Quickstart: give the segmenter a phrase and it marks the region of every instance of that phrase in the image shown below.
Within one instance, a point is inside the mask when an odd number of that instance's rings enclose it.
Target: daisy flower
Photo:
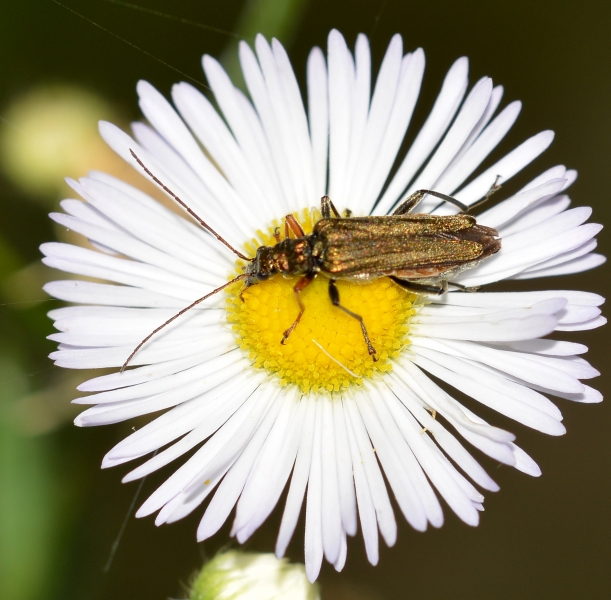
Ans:
[[[396,509],[418,531],[443,525],[442,499],[466,524],[477,526],[484,499],[481,490],[496,491],[499,487],[473,456],[474,450],[535,477],[541,473],[535,462],[514,443],[515,435],[477,416],[478,402],[524,425],[555,436],[565,433],[560,411],[548,396],[584,403],[600,402],[601,394],[579,381],[599,375],[582,357],[585,346],[545,335],[600,327],[600,296],[588,292],[559,290],[512,293],[450,291],[439,296],[409,293],[385,276],[368,282],[338,280],[341,304],[362,317],[379,360],[371,360],[358,321],[330,304],[327,278],[320,276],[302,293],[305,314],[284,345],[279,342],[299,311],[293,290],[296,279],[278,275],[245,290],[238,283],[208,298],[154,335],[132,358],[128,369],[90,379],[78,388],[88,394],[74,402],[91,406],[75,420],[78,426],[104,425],[148,415],[150,421],[113,448],[102,461],[105,468],[148,457],[123,479],[136,480],[190,453],[188,459],[145,501],[136,516],[156,515],[156,525],[182,519],[209,499],[197,531],[198,541],[212,536],[236,508],[231,533],[243,544],[264,521],[288,488],[275,552],[283,557],[305,503],[305,564],[310,581],[317,579],[323,557],[340,571],[346,560],[348,538],[360,528],[370,563],[378,562],[379,534],[390,547],[397,536]],[[484,162],[516,121],[522,105],[515,100],[499,110],[504,89],[485,76],[469,90],[467,58],[452,64],[430,113],[405,154],[401,149],[419,95],[425,63],[422,49],[404,54],[401,36],[393,36],[373,84],[368,39],[360,34],[352,54],[340,32],[330,32],[327,54],[314,47],[307,62],[307,97],[303,98],[286,52],[279,42],[257,37],[254,49],[242,42],[240,58],[249,96],[239,91],[216,60],[204,55],[203,66],[214,101],[184,82],[173,87],[171,104],[147,82],[138,83],[139,104],[149,124],[133,124],[133,137],[104,122],[100,134],[115,151],[142,173],[136,158],[238,251],[251,258],[261,245],[275,245],[287,214],[293,214],[308,234],[319,218],[320,197],[327,193],[340,212],[349,209],[354,216],[387,215],[416,189],[432,189],[470,205],[485,197],[497,179],[505,183],[548,148],[554,134],[547,130],[530,138],[492,164]],[[45,291],[74,305],[52,311],[59,349],[51,355],[57,365],[71,369],[118,368],[146,336],[186,306],[243,273],[246,263],[187,216],[179,216],[131,185],[95,171],[71,186],[83,200],[65,200],[53,220],[85,237],[94,247],[49,243],[42,246],[45,264],[87,278],[50,282]],[[451,280],[470,288],[506,279],[523,279],[579,272],[599,265],[604,259],[593,252],[599,225],[587,223],[590,208],[571,208],[566,192],[577,173],[557,165],[477,216],[477,223],[497,230],[502,249]],[[458,213],[455,206],[427,196],[415,212]]]

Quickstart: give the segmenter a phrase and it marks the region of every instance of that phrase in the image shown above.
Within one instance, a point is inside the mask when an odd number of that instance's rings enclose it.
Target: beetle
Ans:
[[[254,257],[248,257],[231,246],[147,168],[131,149],[131,154],[145,172],[196,220],[241,259],[248,262],[243,273],[189,305],[152,332],[136,347],[122,366],[122,372],[140,348],[161,329],[189,310],[237,281],[244,280],[244,287],[240,293],[241,300],[246,289],[277,274],[288,276],[302,275],[293,288],[300,311],[294,322],[283,334],[281,343],[285,344],[306,311],[300,294],[319,275],[327,276],[331,303],[359,322],[368,351],[373,360],[377,360],[375,348],[371,344],[363,318],[341,304],[336,280],[368,281],[387,276],[404,289],[420,294],[442,294],[448,289],[448,279],[462,271],[473,267],[500,250],[501,241],[495,229],[477,224],[475,217],[466,213],[470,208],[453,197],[431,190],[421,189],[412,194],[389,216],[351,217],[349,211],[342,218],[328,196],[321,198],[321,219],[315,223],[312,233],[307,235],[293,214],[285,216],[285,237],[281,239],[278,227],[274,233],[276,243],[272,246],[259,246]],[[444,216],[411,212],[427,194],[460,207],[462,213]],[[499,188],[497,180],[480,204]]]
[[[246,268],[245,289],[278,273],[285,275],[302,275],[293,288],[300,310],[293,324],[284,332],[281,343],[285,343],[300,321],[305,310],[300,294],[319,274],[327,277],[331,303],[359,321],[369,354],[376,360],[376,353],[371,343],[362,317],[341,304],[336,280],[368,281],[387,276],[403,288],[412,292],[439,295],[447,289],[447,278],[471,267],[500,250],[501,242],[495,229],[477,224],[473,216],[466,214],[443,216],[409,213],[425,195],[431,195],[468,209],[455,199],[440,193],[423,189],[413,193],[389,216],[348,217],[342,218],[328,196],[321,198],[321,219],[315,223],[312,234],[306,234],[294,216],[290,214],[285,217],[285,239],[281,240],[277,230],[275,246],[260,246]]]

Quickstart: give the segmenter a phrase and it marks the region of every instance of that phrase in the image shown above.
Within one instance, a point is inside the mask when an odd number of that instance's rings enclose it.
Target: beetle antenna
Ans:
[[[204,228],[207,230],[242,260],[251,261],[255,259],[247,257],[232,246],[221,236],[215,231],[202,219],[182,200],[152,173],[139,158],[134,151],[130,147],[130,153],[149,177],[156,183],[179,204]]]
[[[221,291],[232,284],[247,277],[247,273],[243,273],[204,296],[196,300],[188,306],[181,310],[145,337],[135,348],[121,367],[120,373],[122,373],[136,354],[148,340],[152,338],[156,334],[179,317],[205,300],[215,294]]]

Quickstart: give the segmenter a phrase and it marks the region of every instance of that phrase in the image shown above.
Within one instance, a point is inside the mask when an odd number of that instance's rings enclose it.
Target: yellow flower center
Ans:
[[[242,283],[229,287],[226,299],[228,318],[239,345],[249,356],[255,368],[264,369],[278,379],[282,385],[295,385],[304,393],[332,394],[345,391],[354,386],[361,386],[364,379],[373,379],[392,369],[391,359],[397,357],[408,343],[409,319],[415,312],[415,304],[421,297],[406,292],[385,276],[368,282],[337,280],[341,305],[362,317],[372,344],[376,351],[377,362],[370,356],[359,322],[331,303],[328,290],[328,278],[321,274],[300,294],[305,310],[301,320],[284,344],[280,344],[283,334],[294,322],[299,312],[299,307],[293,288],[300,276],[285,277],[276,275],[268,280],[249,287],[243,294],[243,303],[239,297]],[[273,246],[276,242],[272,234],[280,224],[275,222],[267,232],[257,231],[257,239],[246,245],[246,252],[253,257],[259,245]],[[302,214],[299,222],[307,233],[311,232],[313,225],[321,216],[313,209]]]

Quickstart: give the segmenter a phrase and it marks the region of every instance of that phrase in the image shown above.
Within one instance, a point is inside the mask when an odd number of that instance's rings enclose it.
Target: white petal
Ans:
[[[282,173],[277,171],[271,152],[270,146],[265,136],[261,122],[250,102],[234,87],[226,73],[217,61],[209,56],[205,55],[202,60],[203,68],[216,101],[221,109],[222,113],[245,156],[252,165],[252,170],[258,177],[263,189],[271,188],[271,193],[286,211],[287,206],[283,187],[280,178]],[[251,58],[252,54],[249,48],[242,49],[242,45],[247,46],[241,42],[240,47],[240,59],[244,68],[243,52],[248,52]]]
[[[41,249],[47,256],[42,260],[48,266],[76,274],[103,279],[130,286],[143,288],[156,293],[168,293],[177,298],[183,298],[185,306],[197,298],[214,290],[215,284],[195,282],[175,275],[151,265],[137,264],[131,261],[116,257],[108,256],[88,249],[60,244],[42,244]],[[218,284],[225,283],[219,279]]]
[[[457,199],[469,204],[483,197],[489,191],[497,176],[501,175],[501,182],[506,182],[548,148],[554,137],[553,131],[543,131],[527,140],[488,169],[469,184],[454,195]]]
[[[199,353],[194,353],[185,358],[173,361],[165,361],[159,364],[151,365],[147,365],[127,370],[123,372],[117,372],[91,379],[79,385],[77,389],[84,392],[91,392],[111,390],[118,388],[127,387],[150,381],[162,379],[166,376],[191,368],[206,361],[207,351]]]
[[[253,424],[256,426],[260,419],[261,413],[267,406],[266,397],[267,387],[262,384],[241,406],[192,457],[169,477],[146,501],[136,513],[136,517],[143,517],[153,513],[177,496],[184,497],[183,492],[187,485],[204,472],[214,461],[216,457],[222,454],[225,447],[233,440],[243,441],[248,439]],[[211,484],[205,484],[205,478],[201,481],[203,489],[208,489]],[[232,463],[231,459],[225,465],[227,469]],[[221,470],[221,474],[225,473]]]
[[[379,558],[379,553],[378,530],[375,508],[360,452],[355,437],[349,418],[346,411],[346,402],[342,401],[344,413],[346,417],[346,426],[352,459],[355,487],[361,525],[367,558],[372,565],[376,565]]]
[[[608,320],[604,317],[600,316],[587,321],[574,324],[561,325],[559,324],[556,328],[557,331],[580,331],[598,328],[606,324]]]
[[[317,403],[314,429],[310,468],[308,481],[306,511],[305,540],[305,562],[308,579],[312,582],[317,579],[322,562],[324,548],[323,544],[322,501],[322,459],[321,454],[322,416],[323,408],[321,403]]]
[[[321,455],[322,477],[322,532],[323,546],[326,559],[333,564],[338,560],[341,546],[342,531],[342,524],[337,469],[336,445],[333,407],[332,409],[333,400],[324,397],[321,401],[322,407]]]
[[[353,475],[353,467],[351,457],[350,448],[346,426],[346,415],[341,401],[337,401],[332,403],[334,415],[334,421],[336,444],[337,467],[341,514],[343,530],[348,534],[352,536],[356,534],[357,525],[356,504],[356,499]]]
[[[327,176],[329,112],[327,83],[328,83],[325,58],[320,48],[314,47],[310,53],[307,65],[308,99],[308,117],[313,156],[313,160],[315,183],[315,193],[317,197],[325,194],[327,190]]]
[[[481,427],[467,418],[462,410],[458,409],[456,401],[445,392],[425,374],[410,360],[405,360],[400,364],[395,364],[396,374],[401,381],[410,388],[422,399],[427,399],[423,406],[430,410],[434,410],[450,421],[453,425],[501,444],[506,444],[513,441],[515,437],[512,433],[493,427]]]
[[[540,174],[527,184],[521,188],[518,192],[518,195],[530,189],[543,184],[550,180],[562,178],[567,179],[567,187],[573,183],[576,177],[576,172],[572,170],[567,170],[564,165],[557,165],[550,168]]]
[[[408,188],[408,194],[422,188],[427,189],[433,187],[437,190],[446,191],[445,188],[439,186],[437,182],[465,142],[473,129],[481,119],[488,105],[492,91],[492,81],[488,78],[483,78],[476,84],[467,97],[454,122],[437,150],[415,182]]]
[[[403,421],[403,410],[408,410],[426,430],[431,432],[439,446],[479,485],[491,491],[498,491],[499,487],[487,474],[484,470],[466,450],[459,441],[442,426],[428,411],[423,408],[412,390],[403,384],[399,378],[395,376],[389,379],[387,383],[391,390],[396,390],[394,394],[397,400],[385,395],[385,402],[400,428]],[[402,411],[399,402],[405,407]]]
[[[587,352],[587,346],[571,342],[543,339],[534,339],[515,342],[509,342],[502,345],[508,348],[521,352],[525,352],[533,354],[538,354],[556,356],[570,356],[580,354]]]
[[[128,400],[115,403],[97,405],[81,413],[75,420],[75,424],[82,426],[88,426],[121,422],[125,420],[171,407],[191,399],[210,390],[241,372],[245,367],[245,360],[236,361],[233,357],[229,358],[225,355],[204,364],[208,371],[206,379],[194,382],[177,389],[151,397],[134,400]]]
[[[488,375],[482,370],[461,362],[460,373],[454,370],[455,366],[448,356],[442,357],[438,354],[420,350],[414,362],[435,376],[440,378],[473,398],[497,411],[526,425],[550,435],[562,435],[566,431],[563,425],[553,417],[527,403],[527,397],[519,397],[501,392],[503,382]]]
[[[443,518],[441,508],[411,450],[402,438],[392,420],[387,418],[385,424],[381,423],[378,415],[373,411],[369,399],[369,395],[374,395],[377,403],[382,401],[375,389],[371,388],[367,398],[360,394],[355,398],[363,421],[367,423],[367,431],[374,445],[377,456],[394,493],[396,499],[406,519],[417,530],[422,531],[426,530],[428,516],[435,526],[441,525]]]
[[[511,277],[513,279],[529,279],[533,278],[572,274],[578,273],[592,269],[604,264],[607,260],[605,256],[596,253],[592,253],[551,267],[533,268],[517,274]]]
[[[100,122],[100,134],[113,150],[142,174],[143,170],[131,154],[133,150],[146,167],[162,182],[217,231],[221,231],[229,238],[246,239],[253,234],[242,224],[234,223],[226,204],[221,203],[187,163],[181,159],[180,155],[157,134],[149,137],[150,144],[147,149],[116,127],[108,123]],[[162,189],[156,182],[158,188]]]
[[[292,176],[292,154],[285,146],[286,142],[280,128],[280,124],[276,118],[265,79],[255,55],[247,44],[243,43],[239,46],[240,60],[245,80],[262,126],[265,138],[269,147],[270,157],[270,163],[276,165],[275,171],[280,183],[285,207],[300,207],[297,203],[299,196]],[[221,70],[220,66],[207,56],[205,62],[205,68],[210,69],[211,64],[217,66],[217,71]],[[207,70],[207,76],[211,77]]]
[[[252,235],[253,229],[252,224],[255,220],[255,214],[251,212],[251,208],[235,191],[220,172],[204,154],[184,123],[164,97],[147,82],[139,81],[137,88],[140,99],[140,107],[147,118],[168,143],[178,152],[206,186],[211,196],[210,201],[218,212],[225,215],[224,225],[228,226],[231,221],[231,212],[229,208],[238,209],[244,218],[233,220],[233,227],[244,236]],[[202,216],[206,219],[212,217],[209,208]]]
[[[510,235],[541,223],[567,209],[571,202],[569,197],[563,193],[549,198],[544,197],[534,202],[525,209],[514,218],[509,220],[500,227],[501,237]]]
[[[171,437],[175,438],[189,431],[186,435],[169,447],[156,454],[146,462],[130,472],[123,478],[124,482],[135,480],[145,476],[164,466],[178,457],[183,455],[217,431],[250,396],[259,385],[259,381],[255,380],[246,384],[244,379],[237,378],[219,387],[208,398],[189,401],[163,415],[144,428],[149,440],[141,438],[130,444],[132,436],[141,433],[142,429],[133,434],[116,446],[105,456],[102,466],[108,467],[123,463],[164,445],[161,437],[156,434],[162,430],[164,438],[170,433],[163,430],[169,419]],[[213,405],[220,400],[220,406]],[[166,415],[171,415],[167,420]]]
[[[563,212],[547,220],[545,224],[516,233],[504,239],[503,247],[506,252],[514,252],[519,249],[527,247],[532,247],[533,237],[538,242],[544,239],[551,240],[559,234],[567,233],[576,228],[587,220],[591,214],[592,209],[588,207],[578,207]]]
[[[446,173],[454,169],[455,166],[471,148],[482,132],[487,126],[499,105],[502,99],[504,92],[504,87],[499,85],[494,87],[491,94],[490,99],[482,116],[467,138],[459,152],[457,153],[447,169]]]
[[[412,326],[411,330],[414,335],[452,339],[478,341],[513,341],[543,336],[552,332],[556,328],[557,318],[552,315],[533,315],[519,319],[510,318],[506,319],[464,323],[439,323],[419,324]]]
[[[445,78],[442,87],[431,112],[378,204],[376,208],[376,214],[387,214],[402,196],[409,183],[441,139],[459,107],[467,88],[468,62],[467,57],[462,57],[453,64]]]
[[[515,468],[531,476],[536,477],[541,476],[541,470],[537,464],[532,458],[516,445],[512,444],[514,453],[516,459]]]
[[[578,393],[583,391],[583,386],[576,378],[577,374],[570,374],[559,364],[567,361],[542,357],[540,359],[520,353],[497,350],[490,347],[470,342],[450,340],[436,341],[438,340],[416,339],[412,341],[421,346],[445,352],[453,356],[464,356],[489,366],[500,372],[504,372],[515,376],[526,382],[538,385],[547,384],[549,388],[572,393]]]
[[[65,301],[83,304],[91,304],[115,306],[140,307],[167,307],[180,308],[184,306],[184,302],[165,295],[127,286],[119,286],[76,280],[51,281],[43,286],[44,291],[50,295]]]
[[[296,458],[303,421],[307,402],[297,402],[295,390],[289,390],[287,396],[282,401],[284,405],[258,457],[246,483],[237,505],[236,516],[232,529],[232,535],[235,534],[241,543],[250,537],[269,515],[275,506],[289,477]]]
[[[64,200],[60,202],[61,208],[68,214],[75,217],[80,221],[91,224],[97,225],[117,232],[119,229],[115,223],[104,215],[90,204],[79,200]],[[74,185],[80,189],[80,184],[71,179],[69,183]]]
[[[248,443],[239,450],[239,455],[228,471],[215,493],[200,522],[197,534],[198,540],[206,539],[218,531],[229,515],[238,499],[253,466],[269,432],[272,428],[282,405],[284,399],[279,397],[279,390],[273,394],[275,397],[263,419],[258,425]],[[199,481],[192,482],[186,490],[187,494],[197,492],[196,485],[201,485],[201,476]],[[226,448],[223,453],[231,455],[231,449]]]
[[[592,239],[577,248],[569,252],[561,254],[551,259],[538,264],[526,270],[525,272],[530,272],[538,270],[545,270],[559,265],[563,265],[592,252],[597,246],[597,239]]]
[[[346,533],[342,531],[340,551],[337,561],[333,565],[336,571],[341,572],[341,571],[345,565],[346,560],[347,556],[347,546]]]
[[[85,236],[91,241],[97,242],[133,259],[148,263],[160,268],[173,272],[184,277],[203,282],[209,281],[209,275],[203,270],[189,264],[182,260],[178,260],[138,240],[134,236],[124,233],[107,229],[101,226],[83,222],[70,216],[59,213],[51,213],[50,216],[53,220],[69,229]]]
[[[435,305],[445,305],[485,307],[493,307],[497,309],[509,307],[530,307],[545,300],[559,298],[565,298],[569,304],[592,306],[598,306],[604,303],[604,298],[600,295],[588,292],[569,290],[543,290],[530,292],[476,293],[454,293],[444,294],[442,298],[434,300]]]
[[[535,315],[561,315],[569,302],[559,292],[558,297],[550,297],[520,308],[503,309],[499,307],[495,310],[487,307],[468,309],[450,308],[434,305],[420,311],[414,318],[415,322],[421,324],[465,323],[486,321],[493,322],[508,319],[519,319]]]
[[[204,345],[208,348],[203,355],[204,359],[220,356],[236,350],[235,339],[229,331],[224,331],[208,336],[205,344],[198,338],[186,341],[181,339],[166,341],[162,338],[156,340],[138,351],[129,364],[132,366],[146,364],[161,363],[189,357],[194,353],[199,353]],[[67,368],[82,369],[114,367],[122,367],[134,349],[134,344],[113,347],[87,348],[60,345],[59,350],[49,355],[55,361],[57,365]]]
[[[376,158],[390,118],[399,81],[402,64],[402,41],[399,35],[395,34],[392,39],[382,62],[369,108],[369,81],[360,75],[370,69],[370,65],[357,64],[354,92],[353,116],[351,125],[352,131],[350,142],[351,150],[346,179],[346,198],[357,214],[366,213],[373,203],[373,199],[366,198],[363,193],[366,180],[362,175],[373,172],[372,164]],[[364,53],[369,59],[369,47],[365,51],[357,53],[357,61]]]
[[[497,229],[523,211],[542,199],[557,193],[565,187],[566,180],[562,178],[552,179],[538,186],[532,187],[511,197],[481,214],[478,218],[479,222],[486,225]],[[502,235],[507,235],[504,231]]]
[[[271,100],[280,122],[285,118],[286,124],[282,129],[290,155],[294,164],[292,172],[299,195],[299,207],[306,207],[310,205],[315,194],[314,181],[314,167],[307,120],[300,91],[286,51],[276,39],[272,41],[272,53],[268,54],[269,48],[263,37],[257,36],[257,51],[270,93]]]
[[[515,465],[515,458],[509,444],[514,438],[513,434],[487,425],[481,420],[474,420],[468,411],[431,381],[422,371],[411,362],[406,361],[402,368],[396,367],[397,375],[408,385],[417,392],[421,398],[426,398],[427,408],[435,410],[446,418],[457,430],[464,437],[475,446],[493,458],[505,464]]]
[[[173,99],[182,116],[206,148],[216,163],[242,198],[250,198],[265,219],[271,221],[277,212],[282,210],[282,203],[276,188],[267,181],[261,179],[261,172],[256,170],[258,163],[245,155],[231,132],[206,97],[190,85],[184,82],[174,86],[172,92]]]
[[[362,178],[365,191],[363,194],[369,206],[377,199],[395,161],[411,119],[420,90],[425,66],[424,52],[419,48],[414,53],[403,58],[402,69],[396,96],[389,118],[385,133],[377,151],[372,157],[375,161],[367,174],[366,168],[355,175]],[[382,214],[379,203],[373,211],[374,214]]]
[[[329,195],[341,206],[347,206],[349,202],[347,177],[349,164],[350,148],[352,93],[354,82],[354,63],[343,36],[336,30],[332,30],[328,37],[328,67],[329,89]]]
[[[278,558],[283,557],[289,542],[294,532],[302,505],[310,471],[313,448],[317,403],[305,400],[306,404],[306,412],[299,442],[299,447],[284,511],[276,544],[275,553]]]
[[[590,240],[603,228],[600,224],[588,223],[575,228],[567,233],[562,232],[551,238],[545,239],[541,236],[536,236],[537,232],[532,232],[534,239],[541,240],[526,247],[511,251],[503,252],[502,248],[490,261],[477,267],[465,275],[461,274],[455,278],[467,286],[477,286],[507,278],[539,263],[579,247]]]
[[[396,523],[384,481],[377,462],[363,421],[355,405],[351,402],[347,402],[343,405],[346,407],[350,423],[349,427],[353,434],[364,469],[375,510],[379,529],[387,545],[392,546],[396,540]],[[353,454],[353,466],[356,461]]]
[[[521,102],[513,102],[505,108],[483,132],[479,135],[462,155],[460,159],[453,162],[440,179],[435,185],[435,190],[442,190],[452,193],[466,180],[501,141],[513,125],[521,109]],[[469,144],[468,139],[464,144]]]

